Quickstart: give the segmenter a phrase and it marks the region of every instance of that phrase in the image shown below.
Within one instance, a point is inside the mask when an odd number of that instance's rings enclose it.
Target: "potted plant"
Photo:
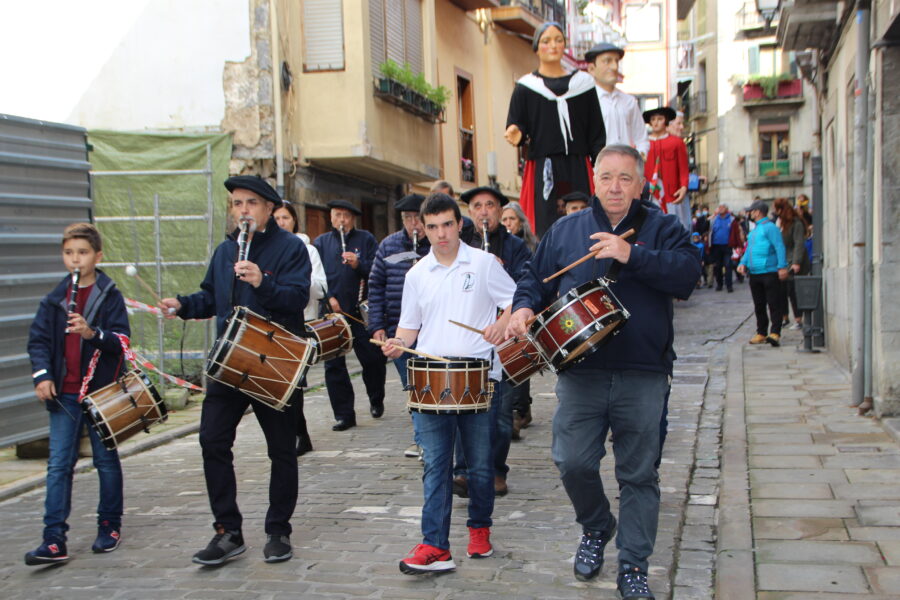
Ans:
[[[786,97],[800,95],[802,92],[802,82],[789,74],[781,74],[779,75],[757,75],[749,78],[743,88],[743,96],[744,100],[756,100],[764,98],[771,99],[782,96]],[[794,89],[798,87],[795,82],[800,84],[799,89]]]
[[[443,111],[449,99],[450,94],[448,89],[442,85],[430,90],[429,98],[434,105],[432,113],[435,117],[439,117]]]
[[[379,90],[384,93],[389,93],[394,94],[393,88],[398,82],[399,74],[401,70],[398,64],[390,59],[388,59],[382,63],[379,68],[383,77],[379,78]]]
[[[403,87],[402,94],[403,100],[409,104],[413,105],[413,100],[412,96],[413,92],[412,88],[415,77],[410,64],[406,62],[398,74],[398,80]]]

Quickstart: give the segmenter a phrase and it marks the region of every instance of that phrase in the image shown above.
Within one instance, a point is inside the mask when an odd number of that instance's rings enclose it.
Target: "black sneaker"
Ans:
[[[61,564],[70,560],[65,542],[57,540],[45,540],[38,548],[25,554],[25,564],[31,566],[55,564]]]
[[[246,548],[240,531],[229,531],[219,528],[217,532],[205,549],[198,552],[192,557],[192,562],[199,564],[210,566],[221,565],[227,560],[244,552]]]
[[[105,520],[99,524],[97,537],[92,546],[93,553],[103,553],[115,551],[121,542],[120,525],[112,525],[109,521]]]
[[[264,552],[265,562],[270,563],[275,563],[289,560],[293,555],[289,536],[285,535],[268,535],[266,544],[264,548]]]
[[[296,453],[298,457],[303,455],[313,450],[310,437],[305,436],[297,436]]]
[[[581,581],[589,581],[598,575],[602,567],[604,560],[603,556],[606,545],[615,534],[616,524],[614,520],[608,535],[597,532],[584,532],[578,549],[575,556],[574,569],[575,578]]]
[[[655,600],[655,597],[650,590],[647,583],[648,579],[647,574],[638,567],[622,562],[617,580],[617,589],[621,599],[642,599]]]

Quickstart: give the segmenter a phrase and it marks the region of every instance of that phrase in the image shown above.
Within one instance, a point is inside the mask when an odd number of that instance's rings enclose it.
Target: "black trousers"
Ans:
[[[385,394],[386,360],[379,347],[369,342],[370,336],[361,324],[348,319],[350,323],[353,337],[353,349],[363,369],[363,379],[370,404],[383,404]],[[346,365],[345,357],[340,357],[324,363],[326,385],[335,420],[355,420],[354,405],[355,401],[353,388]]]
[[[236,501],[237,490],[232,451],[237,427],[248,406],[252,405],[254,414],[265,436],[271,466],[269,485],[269,506],[265,521],[265,533],[275,535],[291,535],[290,519],[295,509],[298,495],[298,466],[296,454],[296,407],[297,395],[302,400],[302,391],[298,387],[294,401],[283,411],[278,411],[238,391],[217,382],[210,381],[202,408],[199,438],[202,451],[204,471],[210,505],[216,522],[228,530],[241,530],[242,516]]]
[[[530,379],[518,386],[514,387],[508,381],[504,393],[508,394],[511,398],[511,404],[513,409],[518,415],[523,416],[528,412],[532,403],[532,399],[530,393]]]
[[[771,333],[780,335],[782,327],[781,285],[776,272],[749,275],[749,284],[754,304],[757,326],[757,333],[764,336],[769,334],[769,321],[771,317]]]
[[[713,273],[717,287],[721,288],[723,284],[723,274],[724,276],[724,282],[727,288],[731,289],[733,285],[732,276],[733,267],[731,258],[732,252],[732,248],[727,245],[721,244],[711,245],[708,260],[710,264],[713,264]]]

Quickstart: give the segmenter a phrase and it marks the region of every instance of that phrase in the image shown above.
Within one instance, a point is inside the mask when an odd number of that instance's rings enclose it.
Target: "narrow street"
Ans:
[[[455,498],[451,542],[458,571],[438,577],[410,577],[400,574],[396,564],[419,539],[420,463],[402,455],[412,435],[396,373],[389,370],[389,403],[383,419],[374,422],[359,403],[361,380],[356,378],[359,426],[344,433],[331,432],[331,413],[324,390],[307,395],[307,412],[315,450],[300,460],[300,497],[293,521],[294,560],[273,566],[262,561],[268,466],[262,435],[253,418],[246,418],[238,431],[236,460],[247,553],[218,569],[197,568],[189,559],[212,535],[196,433],[124,460],[126,509],[122,546],[111,555],[91,555],[97,487],[93,471],[75,476],[69,545],[72,561],[57,568],[25,568],[21,556],[39,542],[44,491],[41,487],[0,503],[0,526],[6,539],[0,554],[0,586],[6,599],[60,598],[213,598],[217,600],[259,598],[615,598],[615,547],[610,543],[602,575],[593,583],[577,583],[570,570],[580,531],[549,454],[554,377],[537,378],[532,386],[535,422],[510,449],[510,495],[497,499],[493,526],[494,556],[480,561],[465,558],[465,501]],[[844,598],[887,598],[887,589],[898,589],[898,541],[876,546],[879,537],[900,539],[896,521],[891,528],[887,501],[898,497],[896,479],[900,462],[896,443],[874,423],[854,416],[840,397],[841,375],[826,356],[797,355],[798,332],[787,333],[784,348],[748,347],[751,305],[747,285],[736,285],[734,295],[705,289],[675,307],[678,355],[670,408],[670,432],[661,469],[662,508],[655,555],[651,558],[651,586],[659,599],[713,598],[717,585],[720,598],[754,597],[754,556],[747,488],[733,487],[742,456],[745,482],[749,439],[754,532],[768,540],[806,537],[812,527],[817,540],[858,540],[849,555],[825,543],[764,542],[757,567],[760,598],[814,598],[823,585],[818,568],[838,582],[830,591],[858,594]],[[782,377],[767,401],[738,378],[774,373]],[[854,494],[859,481],[880,481],[864,502],[865,513],[854,519]],[[782,573],[781,566],[811,552],[815,565]],[[859,468],[867,452],[880,454],[878,474]],[[610,494],[616,491],[610,454],[601,469]],[[738,388],[747,390],[748,415],[731,405]],[[844,436],[830,435],[827,420],[835,415],[847,425]],[[723,450],[720,446],[723,425],[737,428]],[[777,427],[795,418],[817,421],[816,425]],[[816,473],[822,471],[838,478],[829,490]],[[801,572],[820,588],[803,588],[803,578],[784,579]],[[805,391],[788,387],[808,385],[815,392],[810,407]],[[789,460],[771,455],[782,452],[806,456]],[[767,498],[831,498],[835,500],[763,500]],[[812,378],[803,372],[812,360]],[[836,439],[843,450],[829,450]]]

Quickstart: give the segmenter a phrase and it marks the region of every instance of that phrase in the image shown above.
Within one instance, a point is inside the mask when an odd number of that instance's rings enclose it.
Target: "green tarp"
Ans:
[[[154,216],[154,196],[159,195],[159,215],[192,217],[203,216],[198,220],[160,221],[158,225],[163,297],[191,293],[198,290],[209,258],[208,179],[205,174],[149,173],[138,175],[96,175],[91,179],[95,218],[104,240],[104,263],[141,263],[139,274],[152,288],[157,288],[157,224],[155,219],[139,219]],[[92,171],[160,171],[203,170],[207,168],[207,146],[210,151],[212,174],[211,188],[213,208],[211,246],[215,247],[224,237],[227,196],[223,183],[228,176],[228,166],[232,150],[231,136],[226,134],[174,134],[92,131],[88,134]],[[207,345],[205,323],[166,319],[163,324],[165,342],[164,369],[171,374],[197,376],[202,370],[202,354]],[[141,313],[131,316],[132,345],[159,364],[158,319],[154,316]],[[109,266],[105,269],[127,297],[155,305],[153,297],[120,267]],[[172,266],[164,263],[198,260],[203,266]],[[129,217],[124,221],[104,221],[102,217]],[[181,362],[182,353],[187,359]]]

